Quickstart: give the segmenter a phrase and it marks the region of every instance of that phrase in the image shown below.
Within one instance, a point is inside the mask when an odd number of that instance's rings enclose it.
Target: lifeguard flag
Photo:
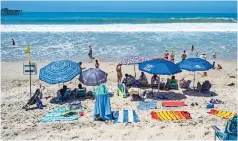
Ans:
[[[28,45],[25,50],[26,55],[27,54],[30,54],[30,46]]]
[[[25,50],[25,53],[28,54],[28,60],[30,64],[31,62],[30,49],[30,45],[28,45]]]

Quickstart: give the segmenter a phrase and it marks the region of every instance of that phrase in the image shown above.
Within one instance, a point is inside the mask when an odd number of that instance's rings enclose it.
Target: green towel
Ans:
[[[102,85],[97,86],[94,91],[94,95],[96,95],[108,93],[108,92],[107,88],[105,84],[100,84]]]

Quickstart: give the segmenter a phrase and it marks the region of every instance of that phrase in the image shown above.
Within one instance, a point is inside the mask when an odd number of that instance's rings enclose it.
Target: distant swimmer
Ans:
[[[12,45],[16,46],[15,45],[15,42],[13,38],[12,40]]]
[[[91,45],[87,46],[89,47],[89,53],[88,54],[89,58],[94,59],[94,57],[92,55],[92,49]]]

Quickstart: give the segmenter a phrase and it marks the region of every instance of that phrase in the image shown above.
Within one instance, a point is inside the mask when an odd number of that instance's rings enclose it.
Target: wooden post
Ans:
[[[29,59],[29,64],[30,70],[29,68],[30,72],[30,98],[31,96],[31,61]],[[29,55],[30,55],[30,54],[29,53]]]

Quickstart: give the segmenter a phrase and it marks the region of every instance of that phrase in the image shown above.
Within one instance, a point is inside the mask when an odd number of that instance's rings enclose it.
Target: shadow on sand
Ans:
[[[213,97],[218,95],[216,93],[211,91],[209,92],[202,93],[200,92],[194,91],[191,89],[187,89],[189,90],[184,90],[182,91],[184,95],[192,96],[203,97]]]
[[[180,100],[188,98],[184,95],[179,93],[178,93],[167,91],[169,92],[155,92],[153,95],[152,99],[155,100]]]

